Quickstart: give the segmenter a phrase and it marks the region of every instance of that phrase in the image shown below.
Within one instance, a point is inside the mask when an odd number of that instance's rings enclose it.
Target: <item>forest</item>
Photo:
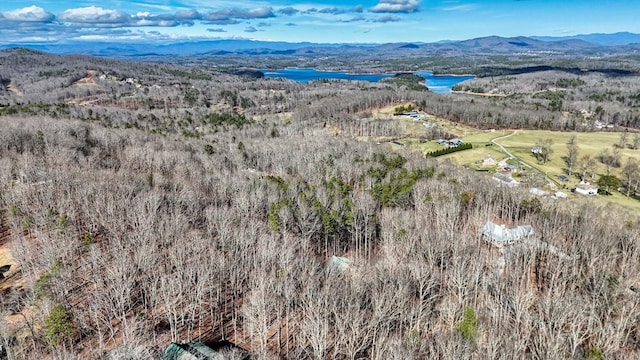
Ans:
[[[631,359],[640,358],[640,220],[636,214],[594,204],[587,198],[569,209],[560,202],[535,197],[527,189],[500,187],[487,175],[377,140],[399,138],[405,130],[397,120],[375,118],[372,113],[383,107],[409,103],[436,116],[483,129],[531,129],[593,131],[595,119],[635,132],[640,128],[637,75],[569,74],[560,71],[479,78],[457,89],[465,94],[442,95],[414,89],[400,82],[376,83],[323,80],[304,84],[279,79],[253,78],[214,67],[52,55],[25,49],[0,50],[0,348],[0,359],[158,359],[170,343],[203,342],[229,359]],[[500,247],[481,233],[489,222],[509,228],[530,227],[529,239]],[[426,129],[425,140],[443,135]]]

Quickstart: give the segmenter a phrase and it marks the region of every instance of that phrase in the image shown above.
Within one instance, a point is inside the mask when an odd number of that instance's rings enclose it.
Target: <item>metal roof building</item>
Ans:
[[[171,343],[165,350],[161,357],[162,360],[225,360],[225,356],[198,341],[194,341],[184,344]]]
[[[503,225],[499,225],[492,222],[488,222],[481,228],[481,233],[483,237],[487,238],[490,242],[499,247],[512,244],[517,241],[524,239],[535,234],[533,228],[529,225],[520,226],[510,229]]]

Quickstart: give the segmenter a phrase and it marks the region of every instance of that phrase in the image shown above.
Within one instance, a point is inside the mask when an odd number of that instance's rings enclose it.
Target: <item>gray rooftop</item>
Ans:
[[[511,229],[506,227],[505,225],[499,225],[492,222],[488,222],[482,227],[481,231],[482,235],[490,239],[494,243],[499,246],[510,244],[516,241],[526,238],[535,234],[532,226],[528,225],[520,226]]]

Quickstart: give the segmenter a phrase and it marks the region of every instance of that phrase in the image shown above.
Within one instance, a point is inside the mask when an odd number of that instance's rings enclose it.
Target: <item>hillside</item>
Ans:
[[[502,124],[527,129],[523,116],[534,113],[541,126],[555,130],[567,124],[553,109],[515,102],[507,104],[470,95],[452,96],[416,91],[399,83],[329,82],[294,83],[286,80],[236,76],[226,68],[120,61],[79,56],[61,56],[21,49],[0,52],[0,78],[14,90],[0,91],[0,260],[11,259],[12,270],[1,281],[0,358],[77,359],[157,359],[168,344],[197,340],[213,347],[231,343],[257,359],[459,359],[463,358],[496,359],[638,358],[639,354],[640,222],[636,214],[624,214],[586,200],[571,205],[533,196],[526,188],[499,187],[488,175],[431,158],[392,143],[406,136],[411,123],[421,128],[420,141],[458,134],[456,128],[424,130],[422,124],[399,120],[383,110],[408,103],[461,126],[474,120],[478,129]]]

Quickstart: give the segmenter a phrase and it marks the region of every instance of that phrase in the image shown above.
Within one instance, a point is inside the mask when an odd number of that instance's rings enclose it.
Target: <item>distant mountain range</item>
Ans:
[[[544,41],[580,40],[583,40],[588,42],[607,46],[611,46],[635,44],[640,44],[640,34],[625,32],[618,32],[620,33],[606,34],[601,33],[583,34],[578,35],[561,37],[539,36],[534,36],[531,38]]]
[[[595,54],[604,53],[632,53],[640,51],[640,34],[623,32],[612,34],[591,34],[562,37],[515,37],[509,38],[492,36],[460,41],[441,41],[433,43],[350,44],[295,43],[242,40],[219,40],[186,42],[167,44],[100,42],[80,42],[68,44],[55,43],[26,45],[22,44],[10,44],[0,45],[0,49],[15,47],[26,47],[51,53],[64,54],[82,54],[86,55],[124,58],[141,57],[192,56],[196,55],[211,56],[238,55],[252,56],[269,55],[292,55],[301,56],[331,54],[339,53],[344,54],[370,53],[380,51],[427,55],[441,53],[485,53],[489,54],[540,53],[546,52]]]
[[[169,55],[220,54],[241,53],[249,51],[265,51],[276,52],[294,50],[307,47],[328,46],[336,47],[341,45],[306,43],[272,42],[244,40],[214,40],[210,41],[181,42],[168,44],[156,43],[133,43],[111,42],[81,42],[65,44],[52,43],[48,44],[35,44],[31,45],[15,44],[0,45],[0,49],[15,47],[26,47],[51,53],[66,54],[81,54],[99,56],[136,56]]]

